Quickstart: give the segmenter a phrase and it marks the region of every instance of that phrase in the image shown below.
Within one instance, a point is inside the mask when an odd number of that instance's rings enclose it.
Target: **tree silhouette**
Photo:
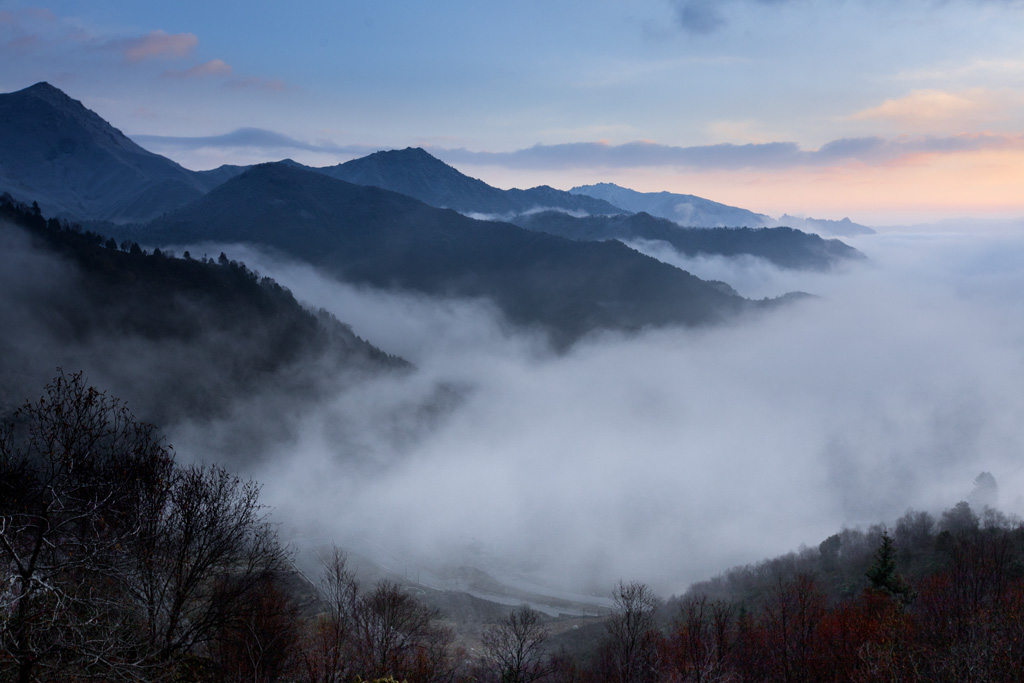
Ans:
[[[486,662],[501,683],[531,683],[553,672],[552,660],[544,647],[551,633],[543,624],[539,613],[527,606],[522,607],[511,612],[499,623],[488,628],[481,637]]]
[[[910,587],[897,570],[896,559],[896,544],[887,532],[883,532],[879,546],[875,554],[875,561],[865,574],[871,583],[871,588],[899,600],[905,604],[910,602],[912,595]]]

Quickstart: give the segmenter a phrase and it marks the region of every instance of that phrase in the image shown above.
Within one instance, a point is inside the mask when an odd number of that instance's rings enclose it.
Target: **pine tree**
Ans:
[[[895,543],[888,533],[884,532],[880,543],[875,555],[875,561],[865,574],[871,583],[871,588],[899,600],[904,604],[908,604],[913,598],[910,587],[897,570],[896,561],[896,548]]]

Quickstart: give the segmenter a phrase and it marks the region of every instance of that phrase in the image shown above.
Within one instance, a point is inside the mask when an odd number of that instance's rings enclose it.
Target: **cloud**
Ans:
[[[123,39],[111,42],[111,46],[121,51],[125,60],[129,62],[137,62],[152,59],[175,59],[185,57],[192,52],[198,43],[198,38],[192,33],[169,34],[162,30],[155,30],[144,36],[128,39]]]
[[[958,92],[929,89],[914,90],[904,97],[890,99],[877,106],[857,112],[848,118],[855,120],[888,122],[902,130],[937,132],[954,130],[980,129],[1006,118],[1010,111],[1024,109],[1024,98],[1018,92],[1002,92],[980,87]]]
[[[476,152],[463,149],[441,149],[431,150],[447,162],[497,166],[517,169],[626,168],[669,166],[711,170],[776,169],[827,165],[846,162],[885,163],[911,154],[960,152],[993,149],[1024,148],[1024,135],[965,134],[944,137],[926,136],[887,139],[879,137],[843,138],[832,141],[815,150],[806,150],[792,142],[776,142],[678,147],[643,141],[614,145],[604,142],[589,142],[543,145],[507,152]]]
[[[231,66],[220,59],[214,59],[184,70],[170,70],[163,73],[162,75],[167,78],[181,79],[202,78],[213,76],[230,76],[233,70]]]
[[[967,61],[958,60],[954,63],[946,63],[936,67],[901,70],[897,75],[899,79],[916,82],[924,80],[935,80],[946,82],[952,80],[977,79],[990,77],[1007,78],[1016,78],[1024,74],[1024,60],[1018,59],[992,59],[980,58]]]
[[[794,4],[795,0],[670,0],[673,6],[678,24],[685,31],[696,34],[710,34],[723,28],[729,23],[726,15],[727,5],[758,5],[765,6]]]
[[[711,259],[703,267],[727,280],[746,272],[752,289],[806,288],[826,296],[729,325],[594,337],[559,357],[505,329],[487,306],[375,291],[336,283],[312,269],[232,246],[227,252],[283,282],[300,300],[328,308],[362,335],[415,362],[415,373],[362,383],[306,411],[293,441],[267,445],[274,455],[256,460],[201,426],[170,435],[181,456],[227,443],[226,456],[265,483],[266,500],[290,531],[300,530],[302,543],[336,541],[361,550],[383,549],[397,565],[448,562],[571,589],[607,590],[619,578],[647,581],[663,592],[677,591],[728,566],[815,544],[844,526],[894,520],[910,506],[934,510],[950,506],[967,494],[978,471],[993,471],[1003,491],[1020,491],[1024,476],[1020,461],[1023,366],[1019,363],[1024,243],[1019,236],[951,235],[872,235],[857,242],[872,262],[832,276],[785,273],[767,267],[750,277],[750,264]],[[1021,501],[1010,495],[1002,502],[1021,512]],[[226,436],[239,433],[228,423],[220,426]]]
[[[694,33],[705,34],[713,32],[726,24],[716,0],[677,0],[674,3],[677,20],[684,29]]]
[[[730,23],[729,11],[735,8],[775,6],[781,8],[798,4],[815,4],[824,5],[833,3],[833,0],[668,0],[673,8],[678,25],[686,32],[699,35],[707,35],[723,29]],[[923,11],[935,11],[943,5],[962,4],[979,4],[1002,5],[1017,8],[1024,6],[1019,0],[921,0],[920,4]],[[874,3],[870,0],[855,0],[864,5],[871,4],[884,8],[886,3]]]
[[[56,21],[55,15],[47,9],[22,9],[13,11],[0,11],[0,50],[18,55],[25,55],[35,50],[45,43],[43,34],[52,30],[52,26]]]
[[[184,136],[132,135],[132,139],[143,146],[152,145],[165,149],[240,148],[253,148],[271,150],[294,149],[314,152],[348,154],[366,154],[377,149],[360,145],[336,145],[330,142],[308,143],[277,132],[258,128],[241,128],[229,133],[219,135],[190,137]]]

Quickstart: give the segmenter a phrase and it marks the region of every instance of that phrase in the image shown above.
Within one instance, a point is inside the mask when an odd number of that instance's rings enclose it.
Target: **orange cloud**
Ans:
[[[198,38],[192,33],[169,34],[161,30],[155,30],[145,36],[124,41],[122,46],[124,58],[131,63],[153,58],[181,58],[187,56],[195,47],[198,43]]]
[[[947,132],[977,129],[1006,118],[1010,110],[1022,104],[1020,97],[983,88],[974,88],[969,90],[954,92],[935,90],[915,90],[905,97],[887,100],[878,106],[863,110],[850,116],[851,120],[889,122],[903,130],[919,132]]]

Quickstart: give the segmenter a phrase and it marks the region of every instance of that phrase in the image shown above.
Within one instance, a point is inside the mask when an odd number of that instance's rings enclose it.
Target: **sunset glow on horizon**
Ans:
[[[315,166],[335,164],[381,149],[421,146],[459,170],[499,187],[550,185],[561,189],[607,181],[640,190],[691,194],[773,215],[790,213],[884,225],[959,216],[1024,217],[1024,65],[1018,45],[1024,32],[1024,4],[1016,0],[914,0],[894,6],[861,0],[838,4],[819,0],[647,0],[643,2],[527,2],[504,6],[449,0],[431,5],[304,2],[296,5],[182,2],[167,7],[117,0],[100,4],[63,0],[41,4],[16,0],[0,13],[0,54],[8,66],[0,77],[0,90],[15,91],[46,79],[147,147],[194,170],[291,158]]]

